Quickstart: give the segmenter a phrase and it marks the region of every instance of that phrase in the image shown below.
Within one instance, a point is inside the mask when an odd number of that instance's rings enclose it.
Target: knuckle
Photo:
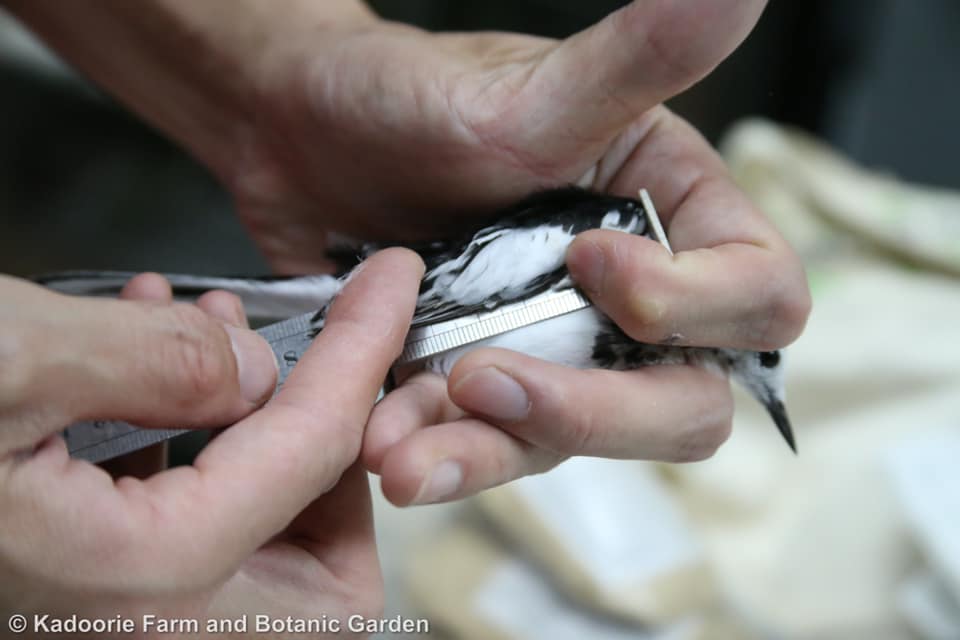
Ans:
[[[180,390],[191,398],[201,398],[219,393],[225,381],[234,377],[235,366],[232,356],[228,356],[227,352],[230,348],[225,334],[204,312],[197,308],[187,305],[178,305],[173,308],[172,338],[168,343],[163,363],[169,371],[177,372],[176,382],[181,386]]]
[[[551,470],[569,458],[568,456],[536,448],[529,452],[527,463],[526,475],[535,475],[545,473]]]
[[[713,456],[732,434],[733,405],[731,401],[722,403],[714,407],[706,414],[699,419],[693,421],[680,431],[675,447],[668,461],[680,463],[703,461]]]
[[[583,410],[573,414],[565,434],[565,439],[562,446],[558,448],[558,452],[568,455],[583,454],[589,453],[593,448],[596,439],[597,427],[597,421],[595,416],[592,412]]]
[[[794,341],[802,333],[812,309],[812,298],[802,268],[798,267],[780,279],[768,294],[764,311],[765,321],[761,332],[759,349],[770,350],[784,347]]]
[[[608,401],[612,398],[609,390],[618,388],[622,382],[622,372],[598,369],[578,371],[575,378],[571,378],[553,388],[550,409],[541,415],[540,422],[544,425],[543,432],[547,434],[555,434],[559,441],[548,453],[552,453],[556,464],[557,456],[592,455],[606,456],[621,448],[622,429],[620,428],[623,417],[621,411],[612,411]],[[555,425],[564,425],[560,430]]]
[[[611,277],[610,300],[616,300],[614,312],[619,311],[615,320],[634,339],[648,341],[661,339],[665,322],[668,316],[667,293],[663,286],[664,279],[660,264],[649,256],[644,254],[650,248],[644,245],[635,246],[634,237],[627,237],[615,244],[611,261],[615,275]]]
[[[804,328],[812,309],[812,300],[809,290],[805,285],[792,295],[783,296],[779,299],[775,308],[775,314],[783,328],[785,342],[791,342],[797,338]]]
[[[540,430],[543,435],[544,443],[554,454],[571,455],[583,454],[591,449],[596,438],[597,424],[597,416],[588,403],[570,402],[568,393],[560,385],[542,384],[532,402],[536,415],[536,422],[547,427]]]
[[[539,458],[545,455],[549,457],[554,457],[558,455],[521,440],[516,450],[506,449],[496,450],[479,466],[477,476],[480,481],[476,483],[473,492],[483,490],[506,483],[527,475],[541,472]]]

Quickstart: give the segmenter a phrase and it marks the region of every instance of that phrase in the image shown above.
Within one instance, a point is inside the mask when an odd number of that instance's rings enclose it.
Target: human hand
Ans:
[[[366,474],[356,463],[364,425],[388,368],[399,353],[410,319],[422,268],[415,255],[392,249],[371,258],[337,298],[323,330],[274,399],[253,412],[274,390],[274,355],[262,339],[244,329],[239,300],[223,292],[211,292],[199,301],[200,308],[171,304],[168,284],[156,275],[141,275],[127,286],[124,296],[151,302],[109,301],[64,297],[11,278],[0,278],[0,436],[0,606],[9,612],[108,618],[148,613],[177,618],[235,618],[254,611],[276,617],[344,619],[347,614],[378,615],[383,598]],[[218,426],[240,420],[212,440],[191,466],[114,478],[100,467],[69,458],[59,431],[74,420],[108,416],[151,426]],[[230,337],[240,346],[235,357]]]
[[[37,0],[6,0],[17,15],[40,30],[76,63],[193,151],[221,178],[236,200],[240,216],[276,270],[313,273],[326,267],[322,252],[332,230],[383,241],[448,236],[480,215],[536,189],[572,182],[633,197],[641,186],[650,190],[677,254],[673,258],[647,239],[597,231],[583,234],[570,249],[568,263],[580,286],[631,336],[642,341],[769,350],[789,344],[801,331],[811,304],[800,262],[773,227],[733,184],[720,159],[693,128],[659,104],[708,73],[744,39],[762,11],[764,0],[637,1],[563,42],[513,33],[435,34],[378,20],[357,1],[293,2],[281,13],[267,0],[238,0],[228,3],[121,2],[80,5]],[[591,454],[674,460],[700,459],[712,453],[730,430],[731,399],[725,382],[696,369],[667,367],[624,373],[566,371],[508,352],[477,351],[462,359],[449,381],[417,379],[378,408],[368,430],[363,454],[368,465],[382,473],[385,493],[396,502],[408,503],[443,460],[459,464],[462,481],[447,497],[457,497],[551,465],[566,455]],[[129,41],[135,32],[137,56],[104,58],[99,41]],[[497,370],[517,380],[521,386],[494,386]],[[467,415],[476,420],[468,433],[453,425]],[[144,86],[144,65],[159,69]],[[388,407],[403,419],[387,419]]]
[[[590,232],[577,239],[569,253],[570,270],[596,303],[631,336],[642,341],[769,350],[784,346],[798,335],[809,311],[809,296],[798,259],[772,227],[733,184],[719,158],[690,126],[657,104],[716,64],[749,28],[761,4],[715,5],[710,9],[736,25],[704,19],[702,5],[668,9],[635,3],[625,12],[561,45],[519,36],[438,36],[450,49],[470,41],[478,52],[502,47],[498,64],[483,56],[450,59],[413,48],[425,36],[404,32],[409,50],[421,52],[424,60],[384,63],[391,115],[404,109],[403,81],[419,87],[417,75],[450,74],[429,86],[444,87],[448,106],[422,109],[423,124],[376,133],[377,109],[345,109],[333,115],[345,119],[362,112],[365,123],[337,122],[337,131],[371,130],[369,152],[345,156],[371,159],[382,179],[363,178],[377,197],[386,188],[391,205],[405,211],[403,220],[435,225],[436,205],[457,211],[458,202],[499,204],[538,186],[579,180],[594,188],[632,196],[641,185],[653,192],[677,254],[673,259],[652,242],[611,232]],[[375,409],[364,445],[365,464],[382,475],[385,495],[400,504],[458,498],[526,474],[546,469],[568,456],[578,454],[688,461],[709,457],[731,432],[732,400],[726,380],[694,367],[661,367],[626,373],[572,371],[512,352],[480,350],[462,359],[448,380],[429,374],[414,377]],[[387,231],[373,215],[353,211],[348,193],[329,203],[356,166],[349,162],[344,170],[325,164],[317,174],[330,212],[346,211],[371,228],[358,230],[369,236]],[[350,91],[348,69],[346,80],[323,83],[363,105],[363,96]],[[432,199],[407,210],[410,184]],[[312,79],[323,78],[330,57],[321,55],[311,67]],[[333,111],[340,103],[314,93],[312,103]],[[646,28],[655,41],[640,36],[627,40],[632,22],[634,35]],[[331,220],[305,214],[320,228]],[[593,78],[580,72],[587,66],[598,70]],[[410,158],[386,170],[401,153]],[[665,64],[658,56],[686,58]]]
[[[415,29],[358,20],[342,33],[309,40],[286,39],[267,68],[263,114],[230,178],[241,213],[272,263],[281,270],[306,271],[319,267],[318,251],[328,230],[392,239],[439,235],[471,220],[470,214],[504,204],[536,188],[572,182],[629,196],[644,186],[653,194],[677,254],[672,258],[647,239],[600,231],[583,234],[570,249],[568,264],[580,285],[630,336],[640,341],[767,350],[783,347],[800,334],[811,304],[800,261],[772,226],[734,185],[720,159],[692,127],[658,103],[702,77],[740,42],[758,17],[764,2],[635,3],[564,43],[514,34],[428,34]],[[363,457],[370,468],[382,474],[384,491],[394,502],[427,501],[427,481],[443,464],[447,498],[460,497],[581,454],[685,461],[709,457],[730,432],[732,404],[727,381],[693,367],[662,367],[627,373],[574,372],[510,352],[483,350],[465,357],[447,381],[428,375],[415,377],[378,407],[368,428]]]
[[[315,272],[321,267],[327,231],[345,232],[366,239],[393,241],[443,237],[472,224],[480,217],[537,189],[575,183],[634,197],[645,186],[668,221],[696,228],[719,210],[738,224],[724,234],[700,229],[696,238],[674,237],[682,248],[739,241],[741,236],[766,243],[774,233],[732,186],[719,159],[696,132],[658,103],[692,85],[728,55],[747,34],[762,11],[764,0],[633,3],[591,28],[564,41],[510,33],[437,34],[380,20],[365,11],[330,20],[333,10],[322,4],[297,5],[297,15],[263,36],[266,44],[256,55],[254,117],[240,127],[226,153],[217,154],[193,144],[235,196],[240,214],[273,267],[283,272]]]

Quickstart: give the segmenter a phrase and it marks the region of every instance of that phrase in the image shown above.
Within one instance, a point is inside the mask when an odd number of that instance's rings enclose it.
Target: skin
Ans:
[[[53,0],[5,0],[8,7],[79,69],[201,159],[233,195],[240,218],[276,271],[290,273],[318,272],[328,266],[321,254],[331,231],[396,242],[449,235],[486,211],[540,188],[574,182],[628,196],[649,189],[677,253],[672,258],[650,240],[600,231],[585,233],[569,248],[568,267],[596,304],[637,340],[766,350],[785,346],[801,333],[811,301],[799,260],[768,221],[735,186],[718,156],[691,126],[660,104],[704,76],[746,37],[764,7],[763,0],[637,1],[566,41],[503,33],[437,34],[381,21],[356,0],[287,0],[281,12],[271,0],[106,0],[64,3]],[[526,474],[544,470],[573,454],[694,461],[710,455],[729,433],[732,407],[726,379],[686,366],[632,372],[572,371],[510,352],[478,349],[459,362],[449,379],[416,375],[373,411],[360,445],[357,440],[370,408],[367,384],[396,344],[371,345],[365,336],[406,315],[414,268],[408,263],[392,275],[393,287],[371,284],[350,298],[358,320],[344,323],[342,349],[323,337],[315,366],[303,373],[294,405],[274,402],[222,434],[200,461],[218,461],[223,484],[183,485],[193,472],[164,472],[137,484],[84,466],[90,484],[76,484],[71,497],[91,501],[82,491],[120,492],[120,503],[148,520],[198,509],[202,531],[139,529],[125,562],[154,562],[157,573],[104,570],[100,588],[135,574],[150,582],[142,592],[211,593],[234,575],[276,576],[254,549],[302,509],[297,520],[319,541],[307,552],[343,580],[332,587],[320,569],[296,581],[336,611],[348,600],[376,608],[377,592],[362,591],[372,580],[365,499],[351,455],[380,475],[385,496],[400,505],[458,498]],[[54,443],[23,453],[76,414],[65,411],[17,430],[4,426],[10,466],[38,457],[38,472],[4,475],[3,491],[14,491],[28,516],[27,498],[58,493],[50,483],[81,470]],[[128,374],[89,393],[103,396],[99,409],[119,407],[153,425],[223,426],[253,409],[235,399],[194,405],[157,401],[157,407],[137,408],[145,396],[121,393]],[[200,560],[253,511],[254,498],[267,505],[269,525],[255,527],[210,564]],[[200,388],[216,399],[236,388],[221,334],[222,377],[163,389],[163,397]],[[279,447],[278,458],[323,460],[296,492],[285,491],[279,482],[299,482],[261,452]],[[327,396],[357,400],[338,411],[335,430],[348,444],[331,446],[316,410]],[[56,531],[95,529],[44,527],[38,517],[31,521],[47,533],[20,554],[64,547]],[[190,534],[197,566],[167,563],[174,541]],[[135,342],[163,352],[180,337],[161,332]],[[61,318],[48,301],[30,298],[29,318]],[[116,350],[117,371],[140,372],[128,350]],[[271,430],[240,427],[269,409]],[[234,305],[220,294],[200,302],[208,311]],[[84,354],[85,345],[62,338],[60,349]],[[254,556],[261,571],[230,573]],[[77,544],[104,550],[96,536],[80,536]],[[386,317],[360,313],[362,297]],[[35,398],[54,398],[38,378]],[[58,585],[37,576],[38,593]],[[239,485],[255,484],[249,496],[236,496]],[[373,349],[368,366],[355,355]],[[160,366],[151,375],[178,377]],[[273,485],[252,477],[267,471]],[[64,519],[69,501],[55,503]],[[0,554],[0,568],[17,554]],[[49,335],[73,336],[56,326]]]
[[[0,601],[8,613],[111,618],[117,615],[138,619],[144,612],[172,618],[226,619],[256,612],[275,617],[316,617],[318,610],[344,622],[350,614],[379,615],[382,591],[366,472],[356,463],[365,423],[386,371],[400,352],[423,268],[416,254],[395,248],[372,257],[335,303],[323,335],[314,342],[277,396],[263,406],[276,378],[271,372],[253,402],[242,396],[226,326],[250,338],[238,300],[224,291],[207,294],[193,307],[172,303],[169,285],[155,273],[139,276],[126,286],[122,300],[108,302],[64,297],[10,278],[0,278],[0,297],[7,303],[0,309],[3,343],[0,383]],[[108,415],[155,424],[222,425],[221,416],[247,416],[215,437],[192,465],[160,471],[161,457],[149,449],[106,469],[69,458],[59,431],[63,425],[89,415]],[[192,373],[168,366],[171,361],[197,361],[200,348],[207,364]],[[138,353],[136,363],[98,357],[114,349]],[[59,349],[35,349],[27,340],[36,334]],[[164,402],[151,407],[137,399],[161,396]],[[87,338],[83,345],[62,337],[79,334]],[[109,334],[98,332],[105,319],[113,325]],[[268,349],[243,357],[272,357]],[[107,378],[115,392],[102,392]]]

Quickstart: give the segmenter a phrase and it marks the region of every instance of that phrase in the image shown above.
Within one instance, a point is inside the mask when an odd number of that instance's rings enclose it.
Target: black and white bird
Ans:
[[[434,324],[523,301],[547,291],[560,291],[576,287],[565,267],[566,249],[579,232],[599,228],[651,236],[651,225],[641,201],[566,187],[535,194],[491,217],[493,221],[460,239],[410,247],[419,253],[426,265],[412,326]],[[429,357],[422,366],[446,377],[462,354],[484,345],[515,350],[556,363],[579,368],[630,369],[661,364],[685,364],[718,368],[729,374],[764,406],[792,450],[797,450],[785,407],[784,364],[781,351],[760,352],[745,350],[641,343],[629,337],[598,309],[592,306]],[[325,311],[349,276],[311,276],[287,278],[224,278],[168,274],[175,296],[189,299],[211,289],[225,289],[240,296],[249,315],[262,320],[279,319],[319,309],[314,318],[315,328],[321,330]],[[62,292],[81,295],[115,295],[133,274],[122,272],[75,272],[39,278],[40,283]],[[337,252],[361,260],[384,246],[368,244],[350,253]]]

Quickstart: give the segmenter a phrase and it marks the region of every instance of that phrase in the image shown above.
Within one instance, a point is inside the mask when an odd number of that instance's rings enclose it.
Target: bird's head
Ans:
[[[730,374],[742,385],[765,407],[791,449],[796,453],[796,446],[790,422],[785,409],[784,356],[783,351],[740,351],[730,352]]]

